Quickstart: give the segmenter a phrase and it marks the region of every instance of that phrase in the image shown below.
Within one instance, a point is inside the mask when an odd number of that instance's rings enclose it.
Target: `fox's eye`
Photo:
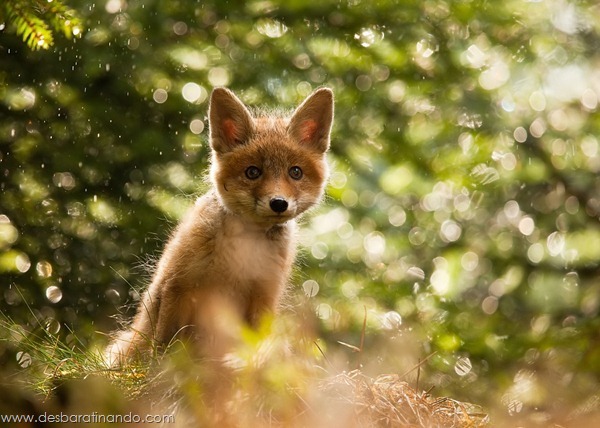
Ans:
[[[292,179],[298,180],[302,178],[303,174],[303,172],[301,168],[297,166],[294,166],[289,169],[289,174]]]
[[[252,180],[256,179],[261,175],[261,171],[258,167],[254,166],[250,166],[245,170],[245,174],[247,178]]]

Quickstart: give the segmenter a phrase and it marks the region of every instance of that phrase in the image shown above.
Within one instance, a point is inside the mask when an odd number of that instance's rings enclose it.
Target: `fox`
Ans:
[[[215,356],[223,355],[235,340],[238,326],[257,327],[263,318],[278,311],[290,277],[296,254],[297,218],[322,201],[329,172],[327,160],[334,112],[333,91],[325,87],[315,90],[289,115],[270,113],[254,114],[230,89],[219,87],[212,90],[208,109],[210,164],[208,179],[211,188],[198,199],[171,234],[158,261],[150,283],[140,300],[136,313],[129,327],[117,333],[105,351],[109,366],[123,366],[179,339],[192,340],[204,355]]]

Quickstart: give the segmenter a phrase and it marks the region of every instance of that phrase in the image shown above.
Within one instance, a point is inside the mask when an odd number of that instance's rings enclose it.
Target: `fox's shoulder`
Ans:
[[[180,229],[198,229],[206,232],[213,230],[222,226],[226,214],[226,210],[219,198],[215,190],[211,189],[206,193],[196,198],[193,206],[188,211],[180,223]]]
[[[221,203],[220,205],[219,199],[215,190],[210,188],[207,192],[200,196],[195,200],[194,207],[200,209],[214,210],[218,210],[222,208]]]

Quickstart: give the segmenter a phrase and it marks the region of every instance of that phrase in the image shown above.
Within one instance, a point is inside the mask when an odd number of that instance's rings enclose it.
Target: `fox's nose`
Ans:
[[[275,197],[271,199],[269,204],[271,209],[276,213],[280,214],[286,211],[288,207],[288,203],[284,198],[280,197]]]

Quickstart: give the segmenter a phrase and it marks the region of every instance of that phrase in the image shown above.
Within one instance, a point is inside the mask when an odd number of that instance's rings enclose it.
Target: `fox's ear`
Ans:
[[[210,140],[211,147],[218,153],[224,153],[229,151],[242,144],[247,142],[253,131],[253,120],[251,114],[245,106],[232,92],[225,88],[215,88],[211,95],[209,109],[209,118]]]
[[[326,152],[329,147],[330,134],[333,118],[333,92],[327,88],[320,88],[311,94],[294,112],[290,120],[288,127],[288,133],[303,145],[306,145],[322,153]]]

